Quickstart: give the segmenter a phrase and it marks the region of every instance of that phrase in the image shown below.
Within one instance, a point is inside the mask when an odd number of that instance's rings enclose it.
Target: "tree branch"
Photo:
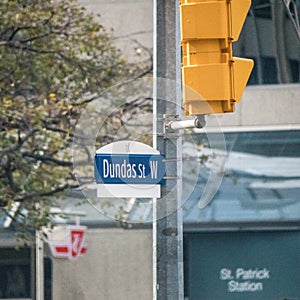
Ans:
[[[67,182],[65,185],[59,186],[54,189],[48,191],[37,193],[33,193],[25,195],[21,197],[16,198],[15,201],[18,202],[22,202],[28,199],[30,199],[38,197],[43,197],[55,195],[55,194],[63,191],[70,187],[72,187],[74,186],[70,186]]]
[[[2,41],[1,43],[0,41],[0,46],[3,45],[12,48],[18,49],[25,50],[36,53],[41,54],[59,54],[55,51],[47,50],[32,48],[34,47],[29,47],[29,46],[19,41]]]
[[[21,154],[24,157],[28,157],[33,158],[37,160],[47,164],[47,163],[54,164],[61,166],[69,167],[73,165],[72,162],[66,161],[61,160],[53,158],[54,157],[43,155],[38,155],[31,153],[25,152]]]
[[[2,155],[18,150],[32,135],[38,131],[37,129],[33,130],[30,130],[28,134],[23,138],[22,138],[19,136],[18,142],[0,151],[0,155]]]

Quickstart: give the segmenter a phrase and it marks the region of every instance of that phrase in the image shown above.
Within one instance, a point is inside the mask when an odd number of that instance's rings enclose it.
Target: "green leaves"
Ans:
[[[24,221],[25,225],[39,228],[48,224],[50,213],[46,207],[52,202],[53,196],[74,184],[70,154],[70,143],[76,121],[83,108],[80,104],[89,95],[99,93],[104,89],[121,80],[128,69],[103,26],[94,21],[93,15],[87,15],[84,8],[79,6],[75,0],[46,1],[42,0],[21,1],[17,0],[2,0],[0,4],[0,149],[0,205],[6,209],[15,201],[22,203],[22,207],[27,209],[28,213]],[[44,213],[40,217],[35,208],[36,201],[42,205]]]

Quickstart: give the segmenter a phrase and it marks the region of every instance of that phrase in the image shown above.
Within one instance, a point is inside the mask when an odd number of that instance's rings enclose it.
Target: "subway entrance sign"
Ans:
[[[185,277],[186,281],[185,292],[189,300],[207,299],[220,300],[285,300],[300,300],[300,231],[283,229],[276,231],[217,232],[187,233],[185,236],[185,245],[186,249],[185,254]]]
[[[156,198],[160,198],[160,185],[164,183],[165,169],[164,157],[157,151],[145,144],[133,141],[119,141],[105,146],[96,151],[94,162],[94,166],[95,180],[97,184],[97,197],[121,197]]]

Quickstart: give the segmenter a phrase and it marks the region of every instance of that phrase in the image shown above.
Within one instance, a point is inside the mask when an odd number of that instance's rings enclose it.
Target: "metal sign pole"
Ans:
[[[182,141],[180,133],[162,134],[165,130],[165,116],[180,116],[181,112],[181,96],[177,89],[167,82],[180,82],[181,51],[180,46],[179,19],[179,2],[176,0],[153,0],[154,18],[154,106],[153,112],[154,116],[154,135],[156,138],[154,145],[160,153],[165,155],[166,165],[166,183],[162,188],[162,199],[154,200],[153,244],[154,278],[154,299],[163,300],[169,299],[176,300],[183,299],[184,295],[183,288],[183,244],[181,199],[182,189],[182,180],[181,153]],[[167,78],[165,84],[157,84],[160,78]],[[155,98],[159,89],[159,94],[164,96]]]
[[[41,231],[37,230],[36,231],[36,300],[43,300],[44,298],[44,244]]]

